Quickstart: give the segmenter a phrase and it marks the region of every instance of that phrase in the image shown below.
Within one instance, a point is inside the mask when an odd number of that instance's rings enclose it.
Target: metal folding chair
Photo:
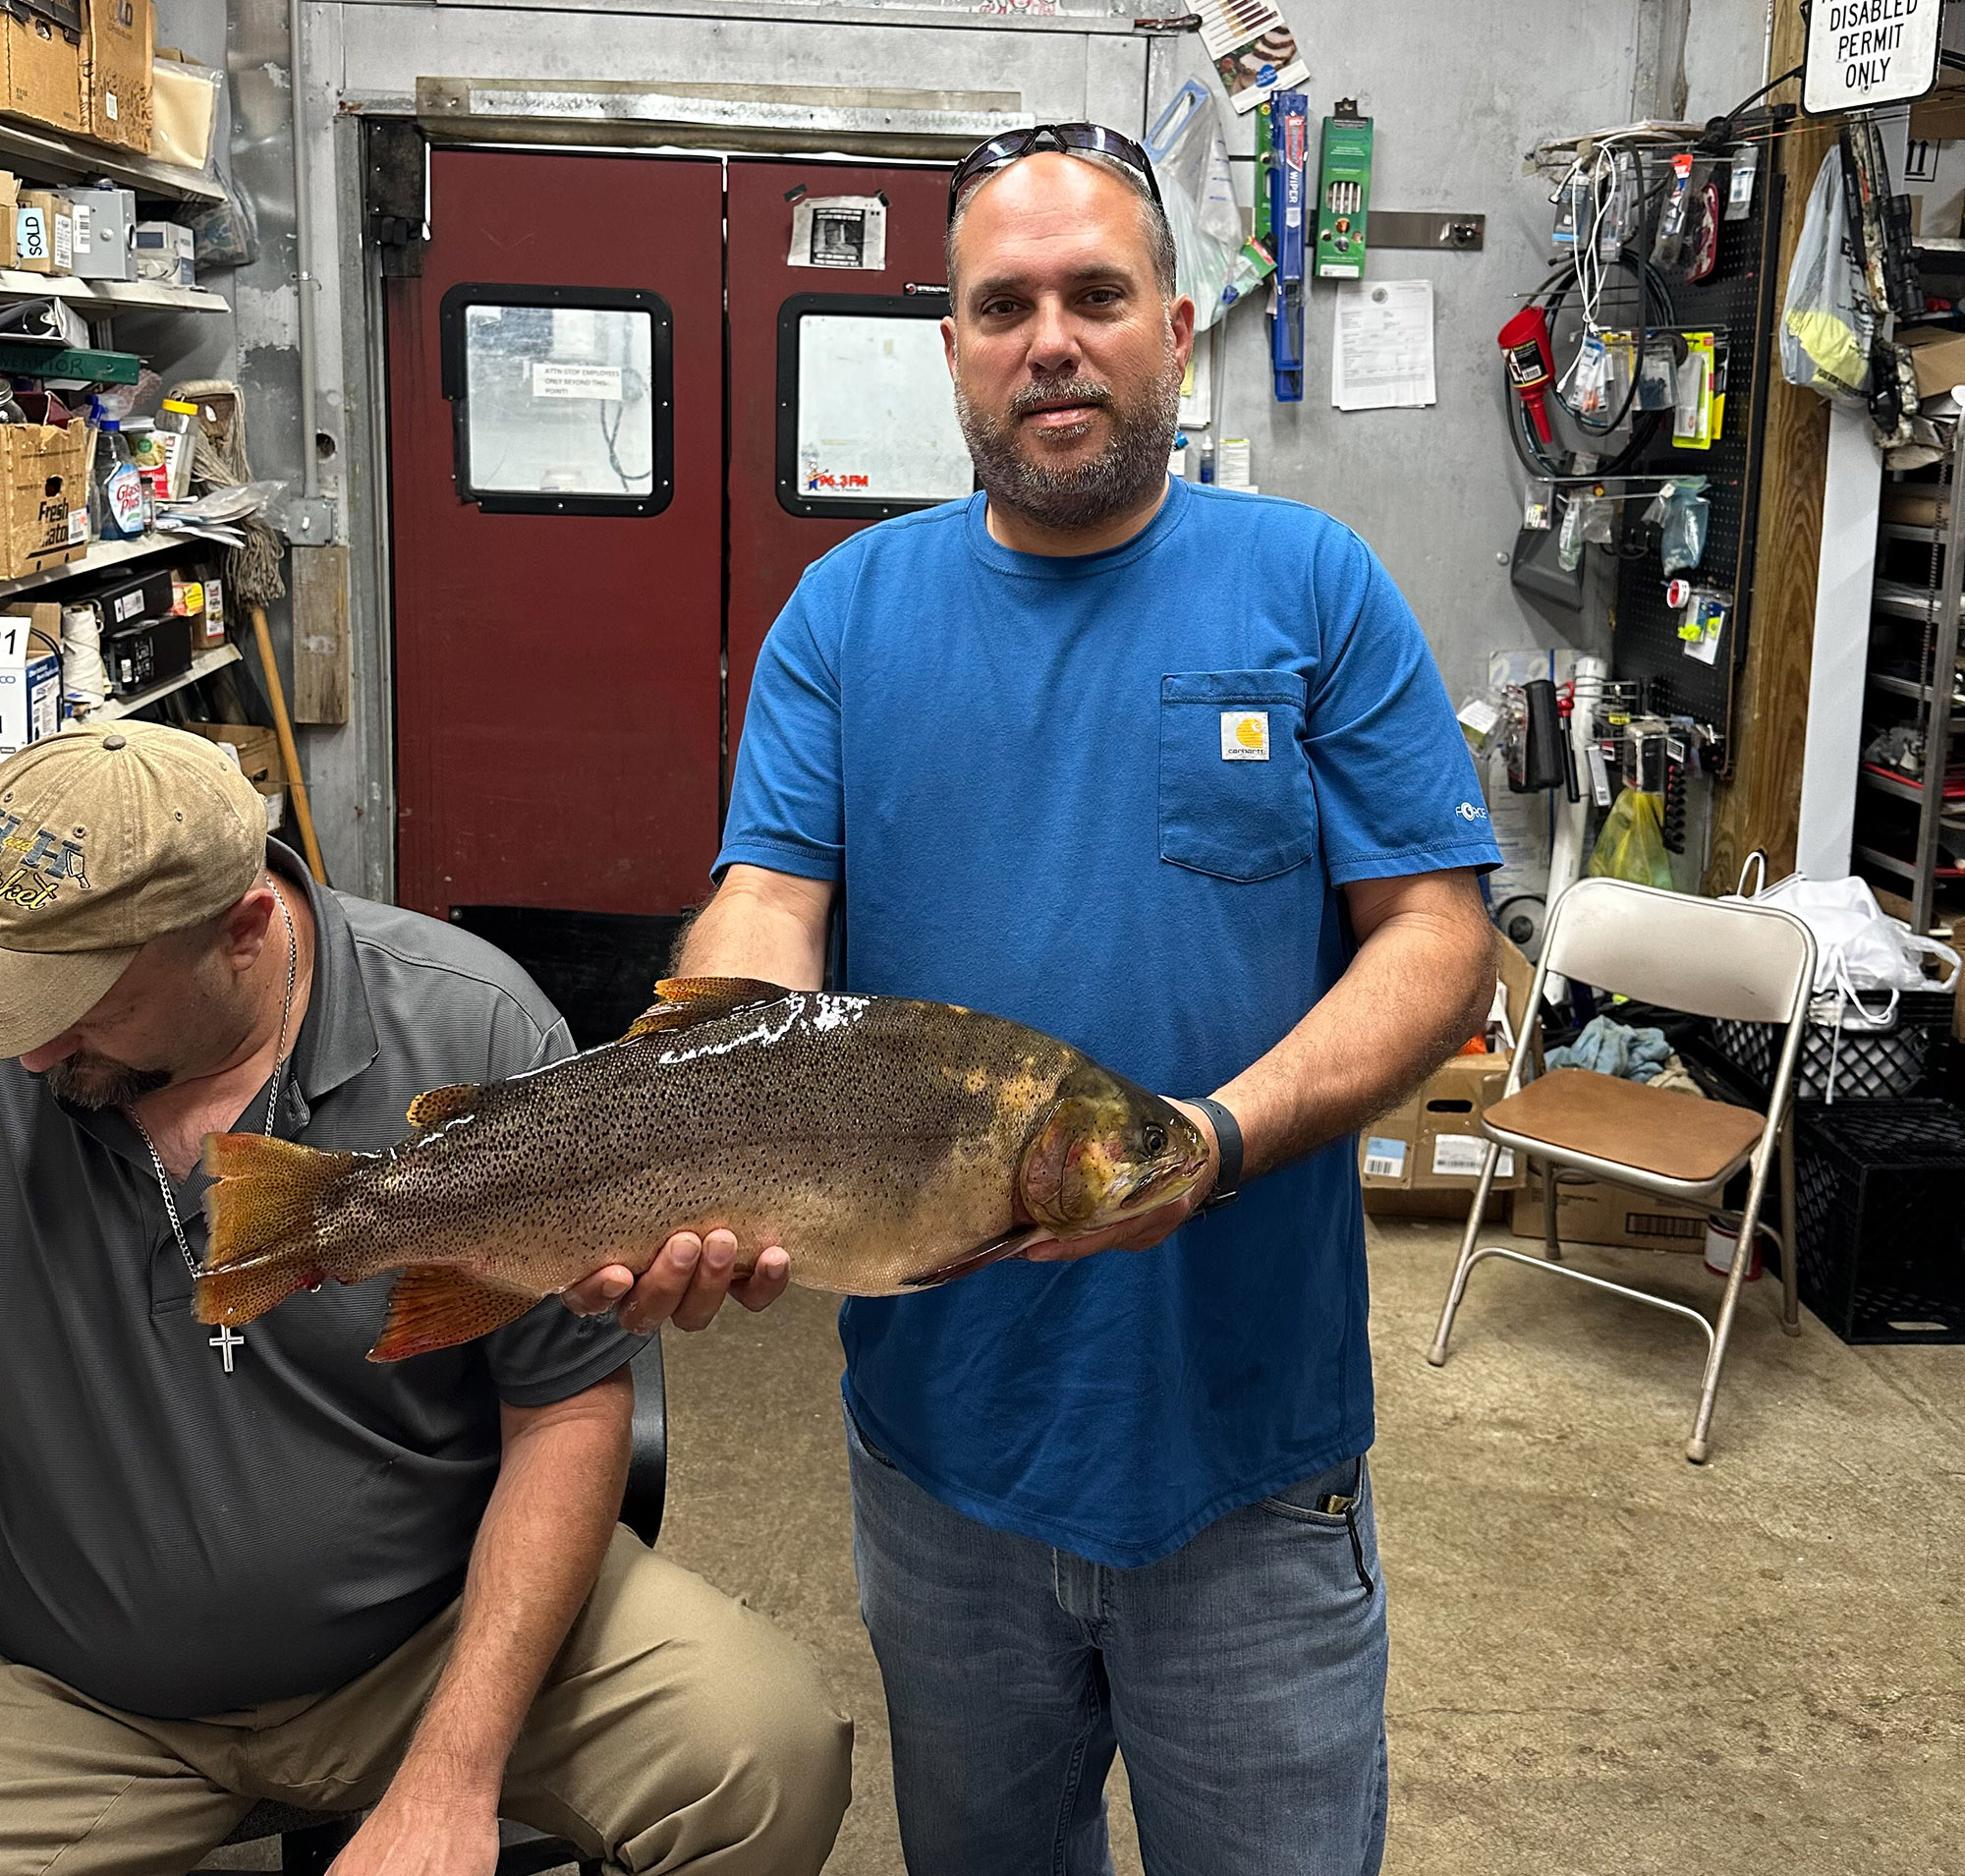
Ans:
[[[1709,1344],[1704,1380],[1686,1455],[1694,1464],[1707,1461],[1714,1399],[1741,1289],[1752,1256],[1768,1177],[1777,1161],[1781,1171],[1783,1324],[1798,1335],[1790,1095],[1815,975],[1814,937],[1799,919],[1773,908],[1702,899],[1606,879],[1586,879],[1568,889],[1552,909],[1530,998],[1531,1019],[1539,1019],[1544,982],[1551,974],[1662,1006],[1712,1018],[1785,1024],[1786,1030],[1766,1113],[1577,1069],[1558,1069],[1523,1086],[1523,1069],[1533,1053],[1526,1034],[1515,1052],[1503,1097],[1482,1119],[1489,1143],[1454,1274],[1428,1360],[1439,1367],[1474,1265],[1497,1256],[1657,1308],[1698,1325]],[[1690,1204],[1718,1205],[1725,1186],[1743,1166],[1752,1168],[1738,1244],[1714,1321],[1685,1304],[1571,1267],[1562,1260],[1556,1206],[1556,1174],[1566,1168]],[[1506,1246],[1479,1244],[1483,1216],[1503,1150],[1538,1159],[1544,1167],[1545,1256],[1538,1258]]]

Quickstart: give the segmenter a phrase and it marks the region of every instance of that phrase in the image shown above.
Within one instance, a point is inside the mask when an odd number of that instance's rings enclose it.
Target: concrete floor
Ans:
[[[1671,1319],[1503,1264],[1481,1267],[1443,1371],[1423,1360],[1457,1244],[1456,1227],[1398,1222],[1372,1231],[1379,1438],[1374,1460],[1392,1627],[1390,1876],[1965,1876],[1965,1347],[1846,1349],[1809,1317],[1798,1342],[1781,1336],[1771,1281],[1749,1289],[1717,1413],[1713,1463],[1697,1471],[1680,1456],[1700,1372],[1697,1334]],[[813,1648],[858,1732],[855,1800],[828,1870],[843,1876],[901,1876],[879,1681],[857,1613],[836,1383],[840,1360],[830,1300],[796,1290],[761,1318],[731,1311],[703,1336],[668,1336],[672,1469],[665,1551],[772,1616]],[[1718,1286],[1694,1257],[1578,1250],[1594,1267],[1710,1304]],[[1142,1867],[1117,1779],[1113,1822],[1121,1876]]]

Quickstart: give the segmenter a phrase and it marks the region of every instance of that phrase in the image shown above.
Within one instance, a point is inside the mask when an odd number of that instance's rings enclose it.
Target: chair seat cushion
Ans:
[[[1753,1110],[1684,1093],[1661,1090],[1585,1069],[1559,1067],[1487,1109],[1488,1128],[1517,1141],[1640,1169],[1689,1185],[1710,1186],[1740,1165],[1762,1134],[1765,1116]]]

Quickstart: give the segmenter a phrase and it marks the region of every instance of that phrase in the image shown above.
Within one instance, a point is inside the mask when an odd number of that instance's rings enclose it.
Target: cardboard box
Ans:
[[[134,235],[134,261],[137,279],[186,287],[196,285],[195,256],[195,238],[191,229],[181,224],[156,221],[137,223]]]
[[[1557,1175],[1558,1231],[1563,1241],[1703,1253],[1708,1210],[1604,1181],[1578,1171],[1564,1170]],[[1541,1238],[1544,1228],[1541,1163],[1532,1161],[1528,1180],[1512,1199],[1512,1227],[1516,1234]]]
[[[20,190],[20,180],[10,172],[0,171],[0,267],[12,269],[17,266],[16,239]]]
[[[58,730],[61,713],[61,668],[59,653],[60,605],[19,606],[0,618],[0,760]]]
[[[68,10],[47,0],[47,11],[28,6],[28,0],[8,0],[7,10],[0,17],[0,41],[5,44],[5,111],[11,115],[78,135],[85,129],[83,82],[82,21],[79,3],[73,10],[73,24],[69,24]]]
[[[153,0],[89,0],[84,58],[84,83],[87,136],[148,156],[152,131],[151,70],[154,52]]]
[[[1485,1111],[1502,1098],[1512,1057],[1506,1052],[1450,1057],[1407,1102],[1362,1128],[1359,1140],[1359,1171],[1368,1213],[1410,1209],[1386,1204],[1391,1195],[1438,1193],[1458,1200],[1458,1216],[1466,1216],[1466,1198],[1478,1183],[1488,1143],[1481,1124]],[[1510,1024],[1519,1038],[1524,1032],[1535,966],[1504,937],[1499,941],[1499,979],[1506,988]],[[1521,1186],[1525,1174],[1512,1152],[1503,1150],[1492,1189],[1505,1192]]]
[[[172,615],[188,618],[192,622],[194,652],[215,649],[225,641],[222,583],[215,579],[174,574]]]
[[[231,746],[237,754],[242,771],[264,796],[276,795],[285,788],[286,778],[275,731],[261,726],[207,722],[186,722],[183,728],[211,740]]]
[[[111,186],[68,191],[73,220],[75,273],[82,279],[126,280],[135,278],[134,234],[137,221],[136,193]]]
[[[1896,342],[1910,352],[1920,398],[1948,396],[1956,385],[1965,384],[1965,334],[1944,328],[1910,326],[1895,333]]]
[[[34,425],[0,425],[0,579],[12,579],[77,560],[87,550],[87,473],[91,433],[78,422],[65,428]]]
[[[22,270],[46,274],[72,274],[74,264],[74,213],[66,197],[44,190],[22,190],[16,214],[16,263]]]

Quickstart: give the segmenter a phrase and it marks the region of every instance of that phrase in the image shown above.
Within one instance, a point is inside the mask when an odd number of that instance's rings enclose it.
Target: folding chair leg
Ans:
[[[1551,1162],[1544,1162],[1543,1167],[1545,1255],[1550,1262],[1562,1262],[1562,1257],[1557,1219],[1557,1183],[1555,1167]]]
[[[1471,1202],[1468,1221],[1456,1268],[1432,1347],[1427,1358],[1430,1364],[1438,1367],[1445,1363],[1448,1338],[1456,1313],[1464,1294],[1496,1170],[1500,1150],[1498,1143],[1489,1142],[1482,1173]]]
[[[1715,1321],[1694,1427],[1685,1449],[1689,1462],[1704,1464],[1710,1455],[1710,1430],[1720,1374],[1736,1310],[1755,1247],[1768,1167],[1765,1158],[1755,1168],[1726,1283]],[[1784,1245],[1783,1268],[1793,1262]]]
[[[1791,1102],[1779,1134],[1777,1147],[1780,1182],[1781,1222],[1781,1250],[1783,1304],[1782,1322],[1785,1333],[1792,1337],[1800,1335],[1798,1292],[1799,1225],[1795,1185],[1796,1179],[1794,1110]]]

